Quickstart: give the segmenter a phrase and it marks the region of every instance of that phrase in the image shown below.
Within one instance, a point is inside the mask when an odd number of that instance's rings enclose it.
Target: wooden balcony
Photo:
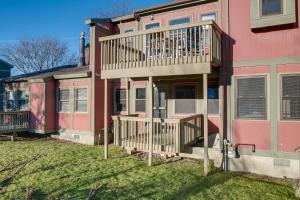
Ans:
[[[221,39],[222,31],[214,21],[208,21],[185,25],[181,25],[156,29],[103,37],[99,39],[101,44],[101,79],[107,79],[133,77],[164,76],[202,74],[207,74],[211,72],[211,66],[220,66],[221,62]]]
[[[0,112],[0,134],[6,134],[18,132],[26,131],[29,129],[30,119],[30,112],[28,111],[15,111],[11,112]]]
[[[186,118],[180,119],[164,119],[154,118],[152,127],[153,135],[150,132],[150,122],[151,118],[146,118],[127,116],[114,116],[113,119],[114,145],[119,146],[130,149],[135,149],[139,151],[148,152],[151,144],[153,145],[153,152],[157,153],[166,154],[178,154],[188,145],[194,142],[203,136],[202,126],[203,120],[203,115],[195,115]],[[152,136],[152,143],[150,141],[151,134]]]

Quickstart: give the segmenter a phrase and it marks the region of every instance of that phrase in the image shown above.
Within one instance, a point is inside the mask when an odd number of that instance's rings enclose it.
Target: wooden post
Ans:
[[[129,115],[130,113],[130,87],[129,80],[130,79],[126,78],[126,114]]]
[[[104,81],[104,159],[108,159],[108,82],[106,78]]]
[[[219,107],[220,123],[221,121],[219,130],[220,138],[220,146],[222,150],[223,148],[221,147],[223,147],[224,131],[224,113],[223,115],[224,111],[224,87],[225,86],[221,85],[219,87]],[[222,82],[221,84],[223,84]]]
[[[153,145],[153,78],[151,77],[149,77],[148,88],[148,105],[147,109],[149,114],[148,115],[150,116],[148,116],[150,120],[149,125],[149,156],[148,165],[151,166],[152,164]]]
[[[209,167],[208,148],[208,114],[207,110],[208,102],[208,81],[207,74],[203,74],[203,105],[204,123],[204,176],[206,176],[208,175]]]

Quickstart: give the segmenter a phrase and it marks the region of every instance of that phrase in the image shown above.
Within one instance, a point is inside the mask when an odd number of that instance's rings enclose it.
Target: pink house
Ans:
[[[201,159],[205,160],[205,173],[208,173],[208,159],[214,160],[215,165],[234,171],[245,171],[272,176],[294,178],[299,176],[299,160],[295,149],[300,146],[300,67],[300,55],[299,0],[179,0],[136,11],[130,15],[107,19],[89,19],[85,21],[90,27],[90,66],[62,69],[36,78],[32,76],[18,81],[14,80],[5,87],[24,89],[29,88],[29,101],[31,116],[30,130],[39,133],[56,133],[58,137],[88,144],[97,144],[99,133],[104,129],[105,158],[108,158],[108,136],[113,135],[115,145],[125,148],[129,151],[149,152],[149,162],[151,166],[153,153]]]

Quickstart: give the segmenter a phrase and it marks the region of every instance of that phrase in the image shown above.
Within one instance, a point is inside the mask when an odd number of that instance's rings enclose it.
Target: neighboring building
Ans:
[[[4,61],[0,59],[0,111],[4,110],[3,109],[3,103],[4,99],[3,98],[3,94],[4,90],[3,89],[3,84],[1,79],[8,77],[11,75],[11,70],[13,67],[13,66]]]
[[[83,55],[79,66],[75,65],[62,66],[53,68],[46,70],[11,77],[4,79],[5,95],[5,104],[4,106],[6,111],[30,111],[30,120],[29,131],[33,133],[44,134],[50,134],[54,137],[87,144],[94,144],[98,143],[98,139],[101,127],[96,131],[92,133],[92,118],[91,114],[94,109],[91,105],[92,99],[91,86],[92,88],[90,66],[85,64],[88,59],[83,60]],[[81,46],[85,48],[84,41],[84,34],[81,40]],[[82,54],[86,55],[83,49]]]
[[[90,19],[85,22],[90,25],[91,47],[92,94],[95,94],[92,105],[95,109],[93,116],[95,130],[104,122],[104,126],[111,126],[109,111],[113,113],[113,126],[116,145],[131,149],[199,158],[205,158],[206,154],[203,145],[209,143],[209,157],[219,164],[222,156],[223,139],[227,139],[239,155],[229,159],[229,170],[245,171],[279,177],[287,176],[293,178],[299,175],[299,163],[297,155],[294,151],[300,144],[300,55],[299,0],[178,0],[173,2],[136,11],[131,15],[108,19]],[[104,118],[95,118],[96,114],[104,111],[98,107],[97,102],[103,102],[104,93],[104,102],[108,103],[104,112]],[[152,141],[155,149],[148,148]],[[230,149],[229,154],[233,157],[234,151]],[[193,144],[200,139],[200,144]],[[100,94],[95,91],[98,87]]]

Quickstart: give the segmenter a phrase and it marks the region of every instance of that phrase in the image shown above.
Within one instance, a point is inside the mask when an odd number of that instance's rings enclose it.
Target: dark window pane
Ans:
[[[128,29],[123,32],[127,33],[132,32],[135,30],[133,29]]]
[[[174,19],[169,21],[169,25],[172,25],[170,26],[175,25],[181,24],[190,23],[190,18],[188,17],[183,17],[185,18]]]
[[[187,114],[196,113],[196,87],[194,86],[178,86],[180,87],[176,87],[175,96],[175,113],[180,114]]]
[[[146,110],[146,100],[136,100],[135,111],[138,112],[145,112]]]
[[[126,90],[124,89],[116,89],[115,94],[115,100],[116,110],[117,112],[126,111]]]
[[[146,92],[145,88],[137,88],[136,91],[136,99],[146,99]]]
[[[262,16],[264,16],[280,14],[282,13],[282,0],[261,0],[261,8]]]
[[[238,118],[253,119],[265,119],[266,117],[266,100],[265,81],[265,77],[259,77],[257,78],[241,78],[237,80],[237,116]]]
[[[157,22],[158,23],[154,23],[145,25],[145,28],[146,30],[155,28],[159,28],[160,26],[161,25]]]
[[[281,113],[282,119],[300,119],[300,75],[295,75],[293,76],[283,76],[282,81],[282,115]]]

